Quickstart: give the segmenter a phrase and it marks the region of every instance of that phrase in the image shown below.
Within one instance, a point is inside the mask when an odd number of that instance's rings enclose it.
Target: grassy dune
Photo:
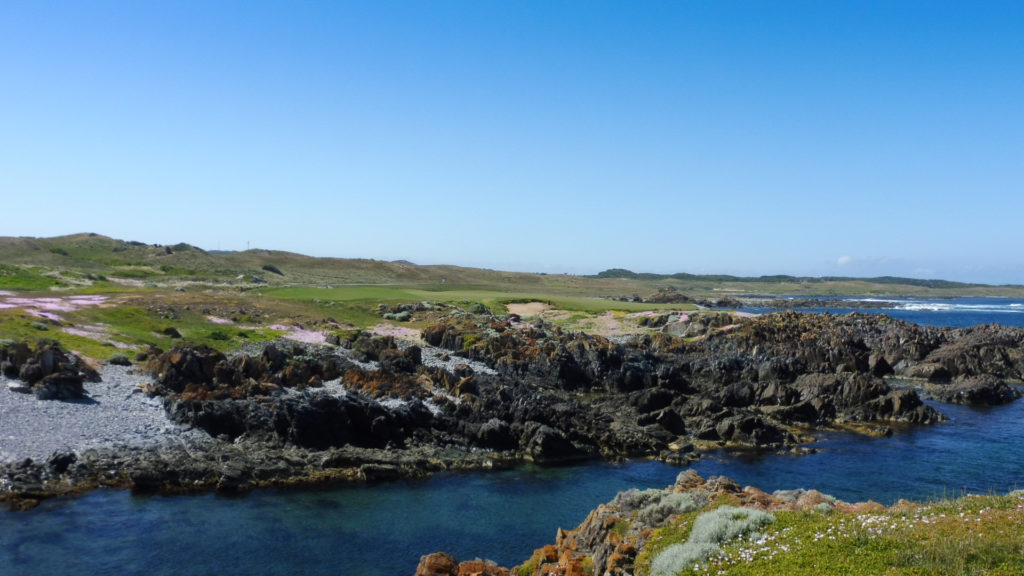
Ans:
[[[163,287],[197,284],[247,286],[257,279],[272,286],[312,286],[324,288],[358,284],[415,286],[422,290],[450,291],[452,287],[484,287],[488,291],[571,296],[614,296],[647,295],[668,287],[693,296],[719,296],[733,294],[847,295],[941,297],[964,296],[1024,296],[1023,286],[996,286],[891,278],[862,279],[846,278],[800,278],[784,276],[745,278],[717,275],[703,276],[684,274],[665,275],[641,274],[615,269],[592,276],[501,271],[441,265],[419,266],[411,263],[345,258],[317,258],[275,250],[253,249],[240,252],[211,252],[183,243],[167,246],[150,245],[135,241],[123,241],[95,234],[77,234],[52,238],[22,238],[0,237],[0,289],[37,290],[57,286],[70,288],[117,282],[126,279]]]
[[[302,326],[307,329],[367,328],[383,322],[377,306],[430,301],[465,307],[480,304],[495,312],[504,312],[506,304],[537,301],[551,305],[544,318],[574,330],[636,329],[628,313],[653,310],[692,310],[694,305],[627,302],[615,298],[650,295],[669,289],[694,298],[718,297],[740,293],[813,295],[964,296],[1024,296],[1024,288],[898,280],[814,279],[783,277],[739,278],[726,276],[654,275],[618,270],[595,276],[552,275],[357,259],[317,258],[285,252],[259,249],[226,253],[210,252],[184,243],[166,246],[119,240],[95,234],[77,234],[53,238],[0,238],[0,290],[23,296],[66,298],[84,294],[105,296],[106,303],[42,317],[30,308],[0,306],[0,338],[28,340],[40,337],[53,338],[68,348],[101,359],[121,350],[139,350],[149,345],[168,347],[175,343],[165,332],[173,328],[186,340],[224,350],[282,335],[281,326]],[[408,325],[421,328],[435,318],[420,313]]]

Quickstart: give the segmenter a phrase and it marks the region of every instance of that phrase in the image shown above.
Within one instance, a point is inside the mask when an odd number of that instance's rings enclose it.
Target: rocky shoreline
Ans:
[[[766,512],[785,510],[826,512],[834,510],[849,512],[877,510],[883,507],[875,502],[849,504],[815,490],[779,490],[771,495],[752,486],[742,487],[727,477],[703,478],[691,469],[679,474],[674,484],[662,490],[655,489],[643,490],[632,489],[619,493],[614,499],[595,508],[579,526],[571,530],[558,529],[555,543],[537,549],[527,561],[515,570],[475,560],[460,562],[448,554],[437,552],[422,556],[414,576],[509,576],[513,574],[533,576],[556,574],[563,576],[583,576],[587,574],[618,575],[634,574],[638,555],[649,542],[654,531],[666,525],[672,516],[705,508],[716,501],[728,501],[730,506]]]
[[[206,348],[185,346],[142,354],[135,369],[107,366],[92,368],[48,345],[4,344],[0,349],[4,385],[0,393],[0,455],[0,498],[24,508],[46,497],[109,485],[146,491],[243,490],[264,486],[383,480],[419,476],[445,470],[507,467],[528,461],[544,464],[586,459],[656,458],[681,466],[699,457],[702,448],[797,450],[819,429],[843,427],[884,435],[895,425],[938,423],[944,416],[921,401],[916,387],[941,400],[980,404],[1012,402],[1024,372],[1024,330],[995,326],[955,329],[923,327],[882,316],[780,313],[751,318],[714,311],[687,316],[684,338],[662,333],[613,340],[504,316],[456,311],[425,329],[420,343],[355,331],[333,337],[334,345],[322,347],[279,342],[231,356]],[[49,393],[27,395],[47,380],[82,385],[83,397],[43,400]],[[891,376],[912,385],[891,386]]]
[[[778,490],[770,494],[752,486],[742,487],[727,476],[702,477],[691,469],[680,472],[673,484],[663,489],[629,489],[593,509],[575,529],[558,529],[553,543],[537,549],[521,564],[511,569],[481,560],[460,561],[442,551],[421,556],[414,576],[629,576],[635,574],[666,576],[685,573],[726,574],[731,566],[743,566],[755,560],[772,560],[790,555],[803,558],[785,566],[797,566],[805,573],[877,573],[849,568],[841,550],[867,557],[864,548],[904,547],[907,553],[886,556],[901,566],[884,565],[896,573],[959,573],[947,556],[970,553],[974,543],[969,543],[971,531],[983,524],[1012,533],[1024,506],[1024,492],[1018,490],[1007,495],[965,496],[957,503],[917,503],[901,500],[888,507],[873,501],[849,503],[813,489]],[[942,560],[922,562],[922,549],[930,545],[942,547],[958,546],[955,552],[934,555]],[[1014,558],[1010,573],[1019,573],[1019,554],[989,542],[989,551]],[[785,515],[787,527],[764,534]],[[964,506],[971,498],[983,500],[985,504]],[[761,573],[788,573],[764,566]],[[730,554],[722,548],[734,544]],[[808,524],[816,529],[799,531]],[[1003,510],[994,513],[992,503]],[[939,537],[937,545],[928,543]]]

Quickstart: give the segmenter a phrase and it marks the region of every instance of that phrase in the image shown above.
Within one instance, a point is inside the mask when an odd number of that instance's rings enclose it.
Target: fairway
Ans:
[[[662,304],[618,301],[605,298],[576,296],[536,291],[515,291],[488,286],[399,285],[391,286],[367,285],[356,285],[330,288],[295,287],[263,289],[258,292],[266,297],[290,300],[304,300],[316,302],[338,302],[409,303],[426,301],[462,304],[480,303],[497,313],[505,313],[504,306],[510,303],[538,301],[550,304],[554,309],[595,314],[611,311],[632,312],[659,310],[693,310],[697,308],[692,304]]]

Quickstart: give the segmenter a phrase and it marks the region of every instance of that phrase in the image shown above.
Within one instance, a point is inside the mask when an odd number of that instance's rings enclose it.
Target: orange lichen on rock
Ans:
[[[417,568],[415,576],[458,576],[458,565],[454,557],[440,552],[435,553],[422,556]]]
[[[429,390],[429,386],[425,388],[425,384],[429,382],[406,374],[398,374],[381,371],[374,371],[358,369],[353,369],[346,372],[343,379],[345,386],[351,390],[361,392],[375,398],[391,397],[404,398],[423,396]]]
[[[510,576],[510,569],[499,567],[489,563],[479,560],[461,562],[458,566],[457,576]]]

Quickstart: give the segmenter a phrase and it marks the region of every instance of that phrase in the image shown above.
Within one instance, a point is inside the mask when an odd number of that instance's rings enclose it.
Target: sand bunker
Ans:
[[[538,315],[545,311],[550,309],[552,305],[542,302],[531,302],[527,303],[515,303],[507,304],[506,308],[509,313],[518,315],[522,317]]]

